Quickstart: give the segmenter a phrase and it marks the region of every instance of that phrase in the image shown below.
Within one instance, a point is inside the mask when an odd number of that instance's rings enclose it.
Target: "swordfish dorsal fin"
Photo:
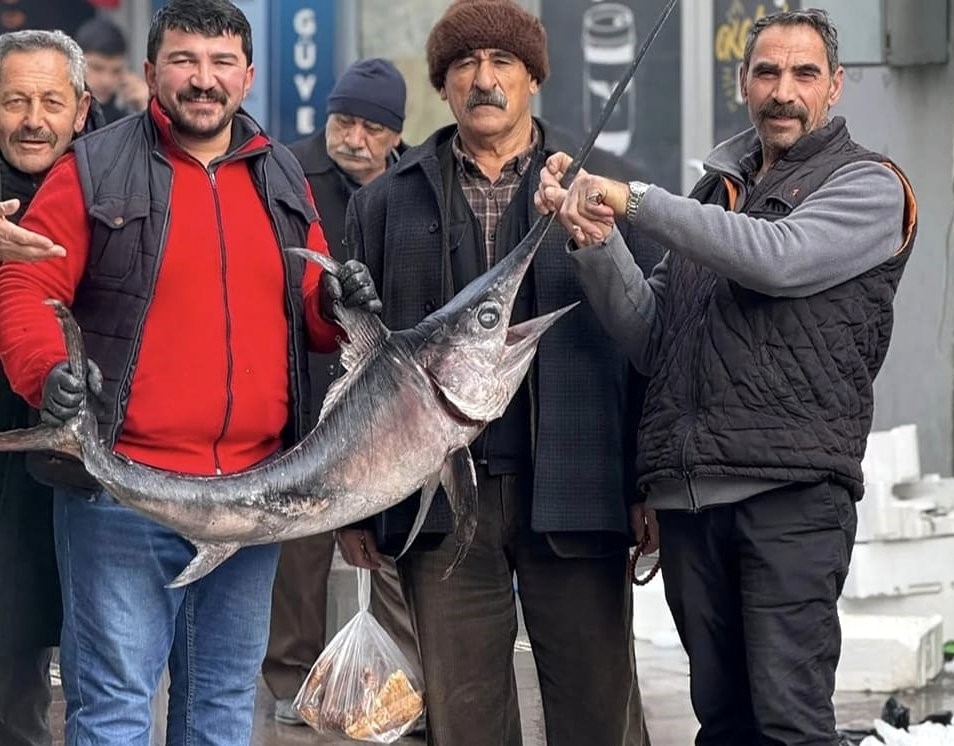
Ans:
[[[336,302],[334,308],[342,328],[347,335],[347,340],[341,340],[341,363],[345,373],[333,381],[326,394],[319,419],[320,423],[358,376],[376,351],[383,345],[390,335],[389,331],[376,315],[357,308],[344,308],[341,304]]]
[[[346,308],[339,302],[334,302],[334,313],[347,337],[341,344],[341,362],[346,373],[334,381],[326,394],[319,419],[319,424],[359,374],[374,351],[386,341],[390,333],[377,316],[357,308]],[[300,247],[286,247],[284,252],[320,265],[324,271],[336,276],[341,272],[343,265],[331,256]]]

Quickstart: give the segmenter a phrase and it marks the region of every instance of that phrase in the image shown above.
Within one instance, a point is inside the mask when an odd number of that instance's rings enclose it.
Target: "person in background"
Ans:
[[[53,648],[58,644],[62,614],[53,541],[52,490],[29,476],[23,453],[0,453],[0,742],[6,746],[48,746],[52,741],[48,714],[51,701],[49,670]],[[83,87],[83,53],[73,39],[58,31],[25,30],[0,34],[0,253],[0,262],[41,260],[64,255],[64,249],[43,236],[16,225],[53,163],[67,150],[73,138],[90,124],[90,95]],[[13,393],[4,374],[0,370],[0,432],[31,425],[29,405]]]
[[[86,81],[95,99],[100,103],[107,123],[115,121],[125,115],[142,111],[146,108],[149,97],[149,90],[145,80],[128,69],[126,38],[121,29],[106,17],[95,16],[82,24],[75,33],[75,39],[82,49],[86,59]]]
[[[700,725],[696,745],[839,744],[832,698],[841,643],[837,602],[847,575],[856,529],[855,503],[864,492],[861,462],[873,416],[873,382],[886,355],[893,325],[892,301],[915,240],[917,208],[910,182],[890,160],[853,142],[843,117],[829,117],[844,88],[836,32],[824,10],[805,9],[764,16],[749,30],[739,75],[740,89],[754,127],[719,145],[706,159],[706,172],[688,199],[636,180],[628,184],[581,172],[566,191],[558,184],[570,160],[565,153],[550,157],[536,200],[542,211],[555,211],[576,242],[568,256],[603,323],[640,371],[652,375],[639,435],[638,472],[646,513],[658,515],[665,594],[690,662],[692,704]],[[633,263],[613,219],[620,218],[670,249],[650,275]]]
[[[0,5],[4,9],[0,13],[0,33],[30,29],[37,30],[62,30],[71,35],[80,24],[94,15],[97,6],[110,0],[26,0],[4,0]]]
[[[0,269],[0,357],[13,389],[38,409],[44,423],[58,424],[77,414],[87,388],[101,400],[100,435],[109,448],[138,463],[185,474],[211,475],[242,471],[300,440],[308,421],[307,349],[332,350],[341,330],[328,320],[335,300],[373,312],[381,308],[366,268],[351,263],[336,279],[282,250],[291,245],[327,252],[317,213],[300,165],[285,147],[269,138],[240,108],[253,82],[252,33],[246,16],[229,0],[171,0],[156,11],[149,31],[146,76],[154,95],[147,110],[79,139],[48,173],[21,224],[67,248],[65,257],[33,264],[5,263]],[[60,665],[66,705],[66,744],[145,746],[150,743],[150,704],[165,666],[170,673],[167,743],[172,745],[241,746],[250,742],[257,680],[267,641],[271,593],[279,552],[277,544],[242,548],[209,574],[179,589],[166,587],[192,560],[196,550],[176,533],[119,504],[75,462],[60,461],[44,475],[54,483],[54,528],[63,602]],[[70,374],[62,332],[45,300],[53,296],[70,306],[82,330],[91,370],[86,382]]]
[[[384,172],[405,148],[400,138],[405,115],[406,85],[402,74],[387,60],[376,58],[356,61],[339,77],[327,100],[327,119],[324,129],[289,146],[302,165],[315,199],[331,255],[343,263],[348,259],[345,241],[345,212],[352,193]],[[334,551],[333,534],[327,533],[283,543],[272,599],[272,614],[269,640],[262,671],[266,684],[276,698],[275,720],[286,725],[305,724],[291,705],[294,697],[325,644],[328,582]],[[393,561],[382,556],[378,570],[372,573],[372,612],[411,663],[419,661],[418,651]],[[309,364],[312,387],[312,415],[317,418],[330,382],[338,375],[338,353],[310,353]]]
[[[643,384],[585,301],[543,336],[533,367],[502,418],[490,424],[470,448],[475,463],[479,506],[476,534],[467,556],[445,581],[440,580],[457,552],[444,493],[438,493],[420,535],[397,565],[419,644],[427,694],[427,740],[435,746],[515,746],[522,742],[513,660],[517,629],[516,582],[540,683],[549,746],[632,746],[649,743],[636,677],[632,620],[632,587],[627,575],[628,548],[632,540],[627,505],[636,495],[630,464]],[[426,47],[430,82],[449,106],[456,122],[439,130],[351,198],[346,223],[348,250],[368,266],[382,294],[384,323],[395,330],[413,326],[510,251],[527,233],[536,215],[532,200],[545,157],[561,149],[561,139],[548,124],[531,116],[531,101],[548,76],[547,36],[539,20],[511,0],[459,0],[451,4],[431,30]],[[556,224],[543,240],[515,304],[512,324],[582,299],[582,290],[565,258],[566,232]],[[375,567],[379,553],[398,554],[414,521],[418,500],[414,497],[377,517],[373,527],[339,530],[342,553],[353,565]],[[635,253],[647,271],[661,256],[657,247],[632,238]],[[591,161],[609,169],[614,158],[594,151]]]

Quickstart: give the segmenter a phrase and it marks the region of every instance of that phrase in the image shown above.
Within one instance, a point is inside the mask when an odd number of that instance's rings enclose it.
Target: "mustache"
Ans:
[[[201,89],[191,86],[187,89],[176,94],[177,98],[180,102],[185,101],[196,102],[200,101],[209,102],[213,102],[225,105],[227,102],[227,98],[224,93],[214,88],[206,89]]]
[[[42,128],[21,127],[13,134],[12,139],[14,142],[29,141],[33,142],[40,141],[45,142],[51,145],[55,145],[57,138],[55,134]]]
[[[507,97],[499,90],[496,88],[490,91],[474,90],[470,93],[465,102],[465,107],[469,110],[482,105],[489,105],[505,110],[508,104]]]
[[[358,148],[354,149],[349,147],[346,145],[342,145],[335,148],[333,152],[337,155],[340,155],[367,160],[371,160],[370,152],[363,148]]]
[[[758,115],[760,122],[772,117],[793,118],[798,119],[802,124],[804,128],[808,126],[808,111],[793,103],[785,104],[769,99],[759,108]]]

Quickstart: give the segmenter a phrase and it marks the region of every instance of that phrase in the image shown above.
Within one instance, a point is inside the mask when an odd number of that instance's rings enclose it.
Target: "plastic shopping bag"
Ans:
[[[335,732],[354,739],[378,743],[392,743],[411,729],[424,712],[422,677],[370,612],[370,570],[358,569],[359,611],[332,639],[319,657],[295,698],[294,706],[303,719],[319,732]]]

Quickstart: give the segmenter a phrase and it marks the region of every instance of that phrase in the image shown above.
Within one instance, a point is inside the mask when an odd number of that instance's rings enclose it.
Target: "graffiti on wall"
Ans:
[[[747,112],[741,97],[739,85],[739,71],[743,57],[746,38],[754,22],[770,13],[789,10],[794,4],[783,0],[715,0],[714,6],[713,55],[713,94],[713,135],[715,143],[722,142],[750,125]]]

